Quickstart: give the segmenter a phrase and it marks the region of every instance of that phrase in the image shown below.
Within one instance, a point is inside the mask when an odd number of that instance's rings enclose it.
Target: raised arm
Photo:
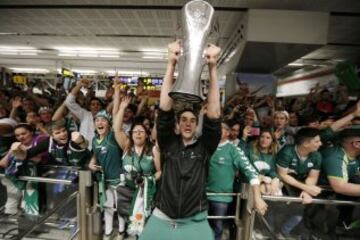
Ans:
[[[148,99],[148,96],[145,96],[141,98],[141,101],[138,105],[137,110],[135,116],[140,116],[144,108],[144,107],[148,101],[149,97]]]
[[[360,100],[359,100],[356,105],[354,111],[340,119],[331,124],[330,128],[334,131],[338,131],[339,130],[348,124],[356,117],[360,117]]]
[[[67,112],[67,109],[64,101],[57,109],[53,115],[52,117],[52,121],[57,121],[61,119],[65,116]]]
[[[121,84],[119,83],[121,83],[116,73],[113,86],[114,88],[113,102],[112,115],[114,120],[119,108],[121,97],[121,88],[120,90]]]
[[[17,112],[18,108],[22,106],[22,101],[21,97],[18,96],[14,98],[12,102],[12,108],[10,114],[10,118],[18,122],[20,122],[18,116],[17,117]]]
[[[67,97],[65,101],[65,104],[68,109],[81,121],[85,116],[85,112],[87,112],[88,111],[84,109],[77,103],[76,102],[76,97],[80,90],[83,86],[87,86],[89,83],[89,81],[84,79],[83,79],[78,82],[77,83],[76,85],[71,91]]]
[[[161,167],[161,163],[160,156],[161,156],[159,147],[158,146],[156,142],[152,150],[154,162],[155,168],[155,179],[158,180],[160,179],[162,172]]]
[[[129,139],[125,133],[122,128],[123,124],[123,119],[126,108],[127,108],[131,101],[131,97],[127,96],[124,98],[123,98],[120,104],[119,109],[115,116],[113,123],[113,127],[115,135],[115,138],[121,149],[125,150],[127,145],[129,141]]]
[[[209,83],[208,100],[207,117],[211,119],[215,119],[220,117],[221,112],[220,111],[220,98],[218,82],[217,77],[217,70],[216,65],[219,53],[220,53],[221,49],[218,47],[212,44],[208,44],[208,46],[206,50],[206,58],[209,69]]]
[[[173,84],[173,80],[176,64],[179,58],[180,54],[181,47],[180,46],[180,40],[178,40],[168,45],[168,62],[163,84],[161,88],[160,101],[160,109],[164,111],[168,111],[171,110],[173,104],[173,100],[168,95],[171,90]]]

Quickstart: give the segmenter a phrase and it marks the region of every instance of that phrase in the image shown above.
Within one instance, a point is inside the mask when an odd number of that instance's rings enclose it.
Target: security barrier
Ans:
[[[102,227],[101,214],[99,210],[98,199],[98,185],[94,183],[91,172],[87,170],[81,170],[75,169],[78,174],[77,191],[73,192],[65,199],[59,203],[52,209],[42,216],[30,227],[17,235],[16,239],[20,239],[27,236],[42,224],[46,223],[50,216],[67,205],[76,198],[77,208],[77,221],[78,227],[77,231],[73,234],[72,238],[76,235],[78,240],[95,240],[102,239]],[[213,195],[219,195],[234,196],[236,200],[235,214],[227,216],[208,216],[208,219],[233,219],[237,228],[236,239],[246,240],[251,239],[253,235],[256,212],[252,208],[252,200],[250,188],[248,184],[243,184],[240,193],[207,193],[208,196]],[[37,177],[19,176],[19,180],[52,184],[58,184],[69,185],[74,184],[74,181],[63,179]],[[314,198],[312,204],[352,206],[360,206],[360,202],[328,199],[322,199]],[[302,199],[298,197],[263,195],[263,199],[268,202],[291,203],[301,203]],[[276,239],[276,235],[271,230],[271,228],[264,217],[259,216],[269,233],[271,238]],[[5,176],[0,174],[0,178]],[[46,224],[51,225],[51,223]]]

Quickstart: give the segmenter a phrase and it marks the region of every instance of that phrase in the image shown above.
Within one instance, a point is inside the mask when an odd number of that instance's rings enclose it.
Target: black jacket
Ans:
[[[157,139],[162,155],[162,175],[160,185],[158,192],[156,206],[170,218],[184,218],[192,216],[202,211],[207,210],[207,206],[206,185],[208,169],[208,162],[211,156],[216,149],[221,137],[221,123],[220,119],[210,119],[205,116],[203,126],[202,135],[197,141],[190,145],[184,146],[181,136],[175,134],[175,120],[174,111],[166,111],[159,110],[157,126]]]

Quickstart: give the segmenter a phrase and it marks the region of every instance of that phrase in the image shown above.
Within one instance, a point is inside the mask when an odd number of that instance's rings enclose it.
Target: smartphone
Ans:
[[[254,127],[252,127],[250,131],[250,135],[253,136],[259,136],[260,134],[260,128]]]

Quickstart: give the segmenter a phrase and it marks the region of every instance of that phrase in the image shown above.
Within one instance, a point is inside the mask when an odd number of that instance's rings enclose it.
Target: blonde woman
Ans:
[[[250,161],[257,171],[259,175],[260,184],[260,189],[262,194],[281,195],[281,185],[278,177],[276,171],[275,158],[278,148],[275,137],[274,133],[269,129],[262,130],[259,136],[255,141],[248,144],[244,141],[250,133],[251,129],[250,127],[245,127],[240,145],[245,151]]]

